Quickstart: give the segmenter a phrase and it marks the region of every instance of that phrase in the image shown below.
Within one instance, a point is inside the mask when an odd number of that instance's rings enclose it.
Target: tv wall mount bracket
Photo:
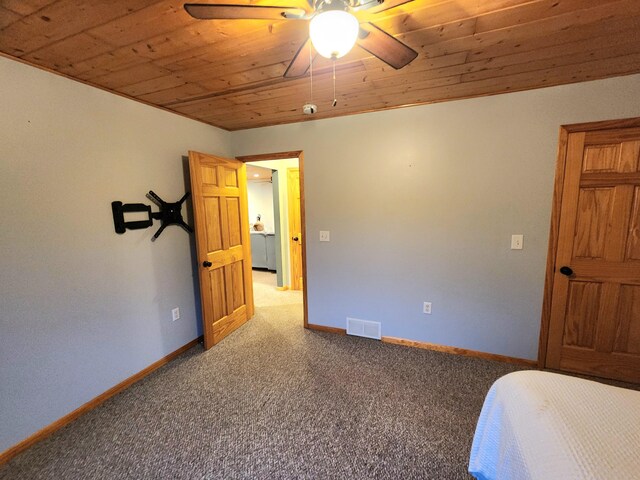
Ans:
[[[155,241],[168,225],[178,225],[190,233],[194,231],[183,219],[181,211],[184,202],[190,195],[189,191],[178,201],[174,203],[168,203],[163,200],[156,194],[150,190],[146,196],[161,209],[157,212],[151,212],[151,206],[140,203],[134,203],[124,204],[119,201],[112,202],[112,208],[115,231],[119,234],[124,234],[127,229],[132,230],[148,228],[153,225],[153,219],[160,220],[161,224],[160,228],[156,231],[151,240]],[[144,220],[129,221],[125,221],[125,213],[146,213],[148,218]]]

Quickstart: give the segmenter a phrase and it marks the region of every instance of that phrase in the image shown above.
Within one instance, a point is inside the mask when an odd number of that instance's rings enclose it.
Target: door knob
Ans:
[[[292,237],[292,240],[297,242],[299,239],[299,237],[295,236],[296,237]]]
[[[203,261],[202,266],[207,268],[212,266],[212,263],[209,261]]]
[[[566,276],[570,276],[574,273],[572,269],[570,267],[566,266],[562,266],[560,269],[560,273]]]

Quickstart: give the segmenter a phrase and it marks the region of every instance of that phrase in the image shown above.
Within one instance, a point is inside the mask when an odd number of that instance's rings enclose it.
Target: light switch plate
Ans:
[[[330,232],[328,231],[320,231],[319,234],[319,241],[322,242],[329,242],[330,240]]]
[[[513,234],[511,238],[511,249],[514,250],[519,250],[523,249],[523,235],[521,234]]]

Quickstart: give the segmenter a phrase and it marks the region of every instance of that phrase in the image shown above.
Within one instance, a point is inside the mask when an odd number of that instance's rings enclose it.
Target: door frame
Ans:
[[[236,159],[245,163],[250,162],[254,162],[270,160],[278,160],[294,158],[298,158],[300,181],[300,209],[302,237],[302,251],[303,285],[303,320],[304,328],[308,328],[308,324],[307,277],[306,244],[307,232],[306,233],[305,210],[304,179],[304,155],[301,149],[296,151],[280,152],[242,156],[235,156]]]
[[[566,161],[568,137],[570,133],[626,128],[633,128],[640,127],[640,117],[583,123],[564,125],[560,127],[552,204],[550,228],[542,308],[538,355],[538,368],[545,368],[547,353],[547,345],[549,333],[554,277],[556,267],[555,263],[558,244],[558,237],[560,225],[560,218]]]

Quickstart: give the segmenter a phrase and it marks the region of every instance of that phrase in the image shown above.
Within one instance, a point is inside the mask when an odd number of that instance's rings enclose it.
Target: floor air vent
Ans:
[[[376,322],[356,319],[347,317],[347,334],[357,336],[381,340],[381,322]]]

